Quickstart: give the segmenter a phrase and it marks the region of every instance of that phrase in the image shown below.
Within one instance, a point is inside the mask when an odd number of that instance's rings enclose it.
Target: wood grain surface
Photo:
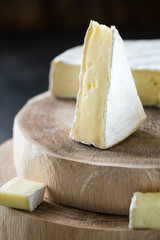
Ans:
[[[160,109],[156,108],[145,108],[148,119],[140,128],[126,140],[114,147],[107,150],[102,150],[89,146],[84,145],[69,138],[69,132],[73,121],[75,106],[75,101],[57,99],[47,93],[45,93],[30,100],[18,114],[15,119],[14,130],[14,161],[18,175],[31,180],[43,182],[47,184],[48,188],[45,195],[48,199],[57,203],[86,210],[105,213],[115,214],[128,215],[131,198],[134,191],[149,192],[156,192],[160,190]]]
[[[134,240],[141,239],[160,240],[160,231],[152,230],[132,230],[128,229],[128,217],[93,213],[72,208],[65,207],[46,200],[34,211],[31,213],[23,211],[0,206],[0,240],[28,240],[32,239],[37,240],[103,240]],[[12,150],[12,141],[10,140],[0,146],[0,186],[2,185],[16,175],[13,163]]]

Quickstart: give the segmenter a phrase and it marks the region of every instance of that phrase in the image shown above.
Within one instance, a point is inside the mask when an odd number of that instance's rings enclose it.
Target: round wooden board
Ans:
[[[57,99],[47,93],[44,93],[30,100],[18,114],[15,119],[14,130],[14,159],[16,168],[18,175],[31,180],[45,182],[48,187],[46,194],[48,199],[57,203],[86,210],[105,213],[115,214],[128,215],[130,203],[133,193],[137,191],[146,192],[156,192],[160,190],[160,109],[156,108],[145,108],[148,119],[140,128],[126,140],[114,147],[107,150],[102,150],[79,143],[69,138],[69,134],[73,120],[75,108],[75,101]]]
[[[128,218],[124,216],[107,215],[103,214],[94,213],[58,205],[45,200],[35,211],[31,213],[23,211],[0,206],[0,239],[3,240],[26,240],[30,239],[39,240],[87,240],[98,240],[96,239],[105,240],[109,239],[116,240],[121,240],[142,239],[140,240],[152,239],[156,240],[160,239],[160,231],[152,230],[132,230],[128,229]],[[13,177],[17,175],[13,164],[12,149],[12,140],[10,140],[0,146],[0,186]]]

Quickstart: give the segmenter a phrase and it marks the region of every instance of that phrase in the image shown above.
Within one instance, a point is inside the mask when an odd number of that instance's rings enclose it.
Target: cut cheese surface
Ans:
[[[138,94],[144,106],[156,106],[160,107],[160,52],[160,40],[124,40],[127,55],[132,72],[136,86]],[[61,97],[72,98],[76,98],[78,91],[79,87],[78,83],[79,79],[79,75],[82,59],[82,46],[78,46],[68,50],[58,56],[52,60],[50,70],[50,90],[53,95]]]
[[[49,76],[49,87],[53,95],[64,98],[75,98],[77,95],[79,84],[78,78],[80,70],[81,60],[81,47],[79,48],[75,47],[77,48],[73,48],[73,51],[68,50],[58,56],[51,61]]]
[[[97,23],[93,22],[88,30],[85,41],[84,51],[83,66],[80,79],[80,89],[84,89],[79,93],[76,118],[77,116],[77,122],[75,123],[74,130],[75,136],[79,135],[80,141],[82,142],[85,140],[86,143],[90,143],[94,140],[93,144],[96,146],[102,146],[102,148],[105,148],[104,141],[104,119],[106,96],[106,86],[108,82],[109,78],[111,52],[112,44],[112,30],[104,26],[101,27],[101,31],[99,31],[99,26]],[[102,48],[104,52],[98,50]]]
[[[129,226],[130,228],[141,229],[160,229],[160,193],[145,193],[135,192],[131,202],[129,220]]]
[[[33,211],[43,200],[43,198],[45,187],[42,183],[38,183],[24,179],[22,179],[17,177],[15,178],[3,185],[0,189],[0,205],[1,205],[14,208],[21,209],[29,211]]]
[[[92,20],[86,34],[83,52],[83,57],[80,78],[80,83],[74,123],[71,131],[70,136],[77,141],[87,144],[91,144],[99,148],[105,149],[115,145],[123,140],[136,130],[145,119],[146,117],[141,103],[139,99],[124,49],[123,42],[117,30],[113,27],[109,28],[104,25],[100,25]]]
[[[134,78],[138,94],[140,98],[143,105],[146,106],[155,106],[160,107],[160,72],[143,70],[132,70],[133,78]]]
[[[79,76],[81,63],[82,55],[82,46],[78,46],[80,47],[75,47],[66,51],[53,59],[51,62],[50,66],[49,79],[49,88],[52,95],[63,98],[76,98],[77,96],[78,91],[79,87]]]
[[[75,65],[73,66],[69,64],[66,64],[59,61],[58,62],[54,61],[52,61],[51,64],[49,76],[50,80],[50,88],[53,95],[64,98],[75,98],[75,95],[76,97],[78,91],[78,87],[79,83],[78,82],[78,74],[79,76],[80,67],[79,65]]]

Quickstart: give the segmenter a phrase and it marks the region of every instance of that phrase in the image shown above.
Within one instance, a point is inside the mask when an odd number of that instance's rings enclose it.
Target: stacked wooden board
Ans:
[[[159,239],[159,231],[139,230],[129,230],[128,225],[128,218],[130,202],[134,192],[159,192],[160,168],[160,117],[158,108],[151,107],[145,108],[147,120],[137,131],[124,141],[112,148],[105,150],[82,144],[73,140],[68,136],[73,122],[75,107],[75,100],[60,99],[53,96],[48,92],[40,95],[28,101],[26,105],[20,111],[15,118],[14,126],[13,143],[10,141],[2,145],[0,149],[1,155],[0,185],[15,175],[37,182],[42,182],[47,185],[44,202],[36,211],[32,213],[0,207],[0,213],[1,217],[0,226],[0,233],[3,239],[12,239],[14,234],[14,238],[19,239],[98,239],[135,239],[139,238],[144,239],[149,236],[154,239]],[[152,77],[152,82],[149,75],[150,86],[157,81],[154,85],[157,91],[159,91],[159,78]],[[151,105],[159,106],[159,97],[154,102],[150,101]],[[143,72],[143,84],[147,72]],[[12,153],[12,146],[14,150]]]
[[[74,207],[82,209],[105,213],[115,214],[128,215],[130,202],[134,191],[140,191],[144,192],[151,191],[160,191],[159,181],[160,181],[159,167],[160,151],[160,117],[158,108],[146,108],[148,119],[136,132],[123,142],[113,148],[106,150],[102,150],[81,144],[69,138],[69,132],[73,121],[75,106],[75,100],[63,100],[57,99],[48,93],[45,93],[30,100],[15,118],[14,133],[14,161],[18,176],[26,178],[35,181],[45,182],[49,188],[46,192],[46,197],[50,200],[60,204]]]
[[[35,212],[31,213],[4,207],[0,207],[0,232],[4,239],[13,239],[13,232],[17,239],[22,239],[26,240],[30,238],[37,239],[92,239],[135,239],[139,238],[144,239],[148,238],[155,239],[159,239],[160,235],[159,231],[153,230],[130,230],[128,227],[128,217],[94,213],[63,206],[65,197],[60,199],[62,205],[58,205],[48,199],[56,201],[55,197],[59,197],[58,187],[67,188],[65,180],[69,182],[71,196],[79,193],[73,191],[82,184],[85,168],[88,175],[92,170],[92,174],[88,176],[88,184],[84,188],[85,194],[83,198],[88,194],[95,190],[94,195],[89,195],[88,199],[96,211],[94,200],[99,202],[99,208],[105,207],[104,202],[108,200],[109,194],[117,194],[118,199],[110,198],[110,208],[120,212],[121,208],[127,214],[129,203],[129,194],[132,195],[130,188],[133,184],[135,192],[140,185],[142,191],[159,191],[159,166],[160,152],[159,148],[160,144],[160,127],[159,109],[153,108],[146,108],[148,119],[144,126],[124,142],[110,150],[107,150],[107,155],[106,159],[102,157],[105,151],[92,148],[91,153],[92,159],[87,153],[89,147],[72,141],[71,139],[68,143],[68,131],[72,120],[75,101],[70,101],[58,100],[46,93],[29,101],[27,105],[22,109],[16,118],[21,126],[21,132],[19,142],[16,143],[16,149],[17,161],[22,161],[22,168],[18,169],[18,174],[33,180],[44,180],[46,177],[52,181],[50,174],[53,176],[53,182],[56,181],[57,187],[54,193],[52,188],[48,186],[44,203],[37,208]],[[13,162],[12,140],[0,146],[0,184],[2,184],[16,175],[16,173]],[[112,183],[111,178],[115,186],[119,187],[119,192],[111,187],[106,199],[105,198],[106,192],[99,193],[99,186],[101,187],[101,191],[105,190],[105,185],[109,187]],[[58,125],[62,120],[60,111],[64,111],[63,117],[67,120],[66,124],[60,127]],[[57,166],[56,171],[52,171],[52,163]],[[101,180],[102,182],[104,177],[104,188],[102,189]],[[50,140],[49,132],[52,132],[52,140]],[[71,202],[66,205],[73,205],[74,197]],[[42,114],[42,110],[39,109],[45,109],[46,114]],[[81,205],[80,208],[86,208],[87,205]],[[33,138],[32,132],[38,133]],[[126,176],[130,182],[127,185]],[[37,171],[37,164],[39,167],[39,174]],[[99,164],[95,159],[101,160]],[[78,153],[82,150],[82,156]],[[83,204],[80,200],[77,204]],[[24,144],[22,151],[21,144]],[[32,127],[32,123],[34,126],[34,132]],[[36,164],[33,169],[32,164]],[[42,154],[41,157],[36,154]],[[70,111],[71,115],[66,112]],[[125,204],[121,203],[122,199]],[[23,141],[21,135],[23,133]],[[120,160],[123,160],[122,165]],[[30,158],[31,155],[35,157]],[[74,174],[77,166],[78,168]],[[116,202],[120,204],[115,205]],[[36,116],[39,111],[39,115]],[[123,188],[122,192],[120,188]]]

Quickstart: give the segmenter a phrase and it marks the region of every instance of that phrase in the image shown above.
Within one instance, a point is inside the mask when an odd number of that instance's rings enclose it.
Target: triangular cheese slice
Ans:
[[[87,144],[91,144],[99,148],[105,149],[111,147],[125,139],[139,127],[146,118],[142,105],[137,93],[135,85],[127,59],[123,42],[118,32],[115,27],[108,28],[104,25],[100,25],[92,20],[86,34],[83,50],[83,54],[82,65],[80,75],[80,83],[75,115],[75,119],[73,125],[70,135],[74,140]]]

